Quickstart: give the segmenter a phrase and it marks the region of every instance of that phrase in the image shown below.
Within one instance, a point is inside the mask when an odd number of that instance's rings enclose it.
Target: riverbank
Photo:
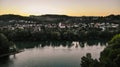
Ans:
[[[21,50],[13,52],[12,52],[0,55],[0,59],[2,57],[4,57],[17,54],[18,53],[23,52],[25,50]]]

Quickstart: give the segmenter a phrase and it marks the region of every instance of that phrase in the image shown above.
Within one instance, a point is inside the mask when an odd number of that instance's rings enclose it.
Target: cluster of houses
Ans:
[[[9,30],[14,30],[18,29],[29,30],[36,31],[40,31],[44,28],[61,28],[59,29],[72,28],[70,29],[75,28],[98,28],[102,29],[102,31],[106,30],[107,29],[118,29],[119,28],[119,24],[111,23],[64,23],[60,22],[58,23],[54,23],[42,24],[38,23],[40,24],[32,23],[18,24],[10,25],[0,26],[0,30],[8,29]]]
[[[59,22],[59,26],[58,24],[59,28],[81,28],[81,29],[85,28],[83,29],[88,28],[97,28],[102,30],[100,31],[104,31],[109,29],[110,30],[118,30],[119,28],[119,24],[111,23],[80,23],[66,24],[67,25],[60,23]]]

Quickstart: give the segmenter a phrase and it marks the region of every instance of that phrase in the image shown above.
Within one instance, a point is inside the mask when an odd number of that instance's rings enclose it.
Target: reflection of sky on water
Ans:
[[[54,44],[54,48],[52,44],[51,46],[52,43],[48,44],[50,45],[40,46],[43,44],[35,45],[30,47],[26,46],[28,47],[25,47],[25,51],[18,54],[16,54],[15,58],[14,56],[10,56],[10,57],[9,61],[5,62],[7,63],[5,64],[9,66],[2,66],[5,67],[80,67],[80,59],[81,57],[86,55],[86,53],[91,53],[93,58],[99,58],[99,55],[101,51],[105,48],[105,45],[102,45],[101,47],[101,43],[98,42],[97,44],[99,45],[88,45],[88,43],[86,42],[83,44],[80,42],[73,42],[69,43],[69,45],[62,45],[61,43],[56,46]],[[83,46],[85,47],[81,47],[81,45],[79,44],[85,45]],[[0,64],[1,66],[1,62]],[[2,65],[4,65],[3,63]]]

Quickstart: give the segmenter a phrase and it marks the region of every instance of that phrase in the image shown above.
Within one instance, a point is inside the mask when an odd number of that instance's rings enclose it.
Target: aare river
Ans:
[[[107,42],[93,41],[77,42],[79,41],[68,42],[70,41],[60,42],[50,42],[47,41],[43,42],[16,42],[16,44],[19,50],[20,49],[24,50],[23,52],[19,53],[14,56],[14,55],[9,56],[9,58],[0,58],[0,67],[80,67],[81,60],[81,56],[82,57],[86,55],[86,53],[91,53],[92,57],[92,58],[97,59],[99,59],[100,55],[100,52],[103,51],[107,44]]]

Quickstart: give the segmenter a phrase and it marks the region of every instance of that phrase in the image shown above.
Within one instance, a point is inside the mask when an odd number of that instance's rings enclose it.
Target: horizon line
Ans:
[[[49,15],[63,15],[68,16],[75,17],[88,16],[95,16],[96,15],[92,15],[79,15],[81,16],[75,15],[77,16],[73,15],[61,14],[44,14],[36,15],[32,14],[28,15],[17,14],[13,14],[9,13],[10,14],[0,14],[0,16],[5,15],[17,15],[27,17],[32,16],[36,16]],[[103,17],[113,15],[120,15],[120,14],[109,14],[107,15],[97,15],[96,16],[96,17],[102,16]]]

